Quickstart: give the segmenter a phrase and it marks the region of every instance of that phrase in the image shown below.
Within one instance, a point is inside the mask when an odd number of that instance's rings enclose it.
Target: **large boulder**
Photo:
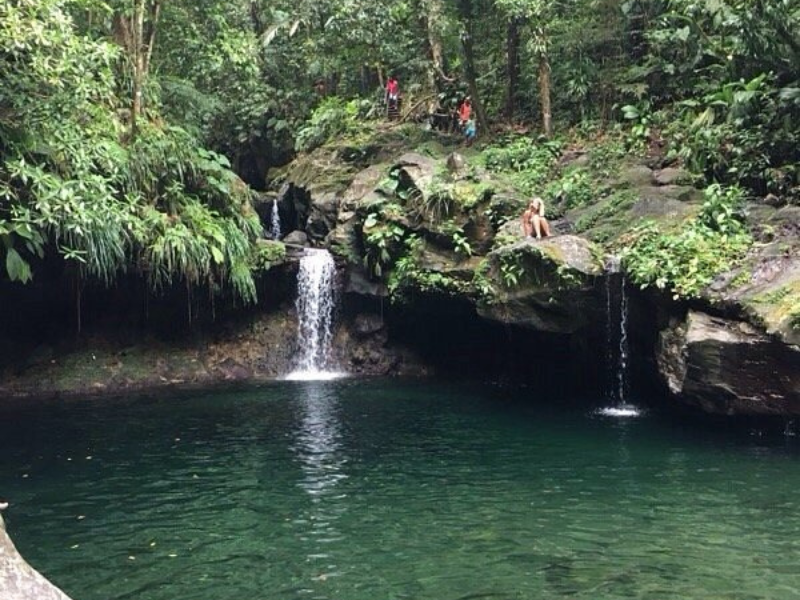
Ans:
[[[602,262],[599,249],[586,239],[570,235],[563,235],[539,240],[525,239],[491,252],[488,256],[488,269],[485,275],[495,291],[492,296],[478,303],[478,314],[488,319],[540,331],[564,334],[572,334],[596,322],[601,316],[598,311],[603,307],[596,297],[595,278],[602,274]]]
[[[361,264],[360,234],[359,230],[360,220],[359,209],[372,200],[376,201],[380,200],[380,194],[374,190],[380,181],[385,177],[386,169],[384,165],[373,165],[357,174],[349,186],[341,196],[335,226],[328,236],[327,244],[335,254],[344,258],[351,264]]]
[[[684,169],[675,167],[667,167],[653,172],[653,184],[660,186],[683,185],[692,184],[692,175]]]
[[[690,311],[684,322],[674,322],[660,334],[657,360],[660,373],[672,393],[684,402],[695,406],[709,413],[732,415],[800,415],[800,348],[779,343],[747,322],[714,317],[702,312]]]
[[[0,599],[5,600],[70,600],[69,597],[28,564],[18,552],[6,531],[2,515],[0,515]],[[0,510],[6,506],[0,505]]]
[[[308,218],[306,224],[306,231],[310,238],[317,241],[321,241],[336,227],[339,205],[339,198],[337,192],[327,191],[321,191],[311,197]]]
[[[309,241],[307,234],[304,232],[299,230],[295,230],[288,234],[283,240],[285,245],[300,246],[304,246],[308,245]]]
[[[703,293],[704,298],[711,304],[724,307],[728,312],[739,314],[774,338],[788,344],[800,347],[800,207],[786,207],[777,211],[771,207],[755,206],[749,217],[749,224],[756,233],[759,243],[755,244],[743,261],[734,268],[717,276],[714,282]]]
[[[421,194],[423,198],[427,198],[436,171],[437,163],[435,159],[415,153],[405,153],[395,163],[400,188],[408,189],[413,194]]]
[[[344,292],[348,294],[354,294],[359,296],[379,298],[385,298],[389,295],[386,284],[382,281],[371,278],[362,264],[354,263],[348,266],[345,279]]]

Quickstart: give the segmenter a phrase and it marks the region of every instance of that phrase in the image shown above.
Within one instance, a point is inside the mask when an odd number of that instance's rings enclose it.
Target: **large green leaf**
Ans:
[[[6,268],[8,275],[11,280],[26,283],[32,279],[32,273],[29,265],[19,254],[14,248],[7,248],[6,264]]]

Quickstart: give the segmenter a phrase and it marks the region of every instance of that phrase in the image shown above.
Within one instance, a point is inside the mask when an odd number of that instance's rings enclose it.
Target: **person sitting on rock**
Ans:
[[[551,235],[549,224],[544,215],[545,213],[544,203],[542,199],[538,197],[534,197],[530,202],[522,217],[522,221],[523,233],[526,238],[535,235],[536,239],[540,239]]]

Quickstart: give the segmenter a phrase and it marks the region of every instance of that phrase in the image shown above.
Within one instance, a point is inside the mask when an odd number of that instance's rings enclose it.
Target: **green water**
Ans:
[[[257,389],[171,398],[72,403],[0,410],[0,496],[13,503],[7,514],[9,530],[27,559],[77,600],[251,600],[272,599],[391,600],[544,599],[800,599],[800,455],[794,441],[679,426],[678,421],[651,413],[635,419],[613,419],[524,390],[458,385],[373,382],[273,384]]]

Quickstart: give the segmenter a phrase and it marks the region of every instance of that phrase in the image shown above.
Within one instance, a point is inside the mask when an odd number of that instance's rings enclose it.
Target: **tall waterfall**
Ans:
[[[335,264],[332,256],[327,250],[307,249],[301,259],[298,277],[298,295],[296,303],[298,318],[298,341],[299,354],[295,370],[286,377],[292,380],[309,380],[332,379],[343,375],[331,370],[331,356],[332,328],[335,304],[334,293]]]
[[[608,416],[638,416],[639,410],[629,402],[628,364],[629,360],[628,325],[628,297],[625,276],[621,271],[619,257],[612,257],[607,265],[606,282],[606,337],[608,381],[607,396],[612,405],[599,411]]]
[[[273,205],[271,215],[271,233],[272,239],[277,240],[281,239],[281,224],[279,211],[277,198],[273,200]]]

